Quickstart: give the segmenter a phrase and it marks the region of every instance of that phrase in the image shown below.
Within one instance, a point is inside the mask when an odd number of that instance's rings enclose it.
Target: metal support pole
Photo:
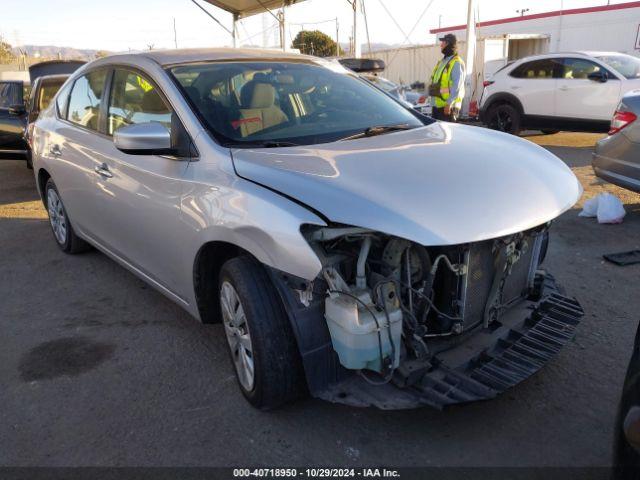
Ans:
[[[237,24],[239,20],[239,18],[238,14],[233,14],[232,35],[232,44],[233,48],[237,48],[238,46],[238,26]]]
[[[465,97],[463,100],[462,110],[463,116],[468,115],[470,102],[475,89],[475,77],[474,64],[476,49],[476,25],[475,12],[476,0],[468,0],[467,30],[465,62],[466,71],[465,82]]]
[[[359,0],[352,0],[353,14],[353,36],[352,34],[353,48],[352,53],[355,58],[361,58],[361,50],[360,43],[358,40],[357,29],[358,13],[358,9],[357,5]]]
[[[335,21],[336,23],[336,57],[339,57],[340,55],[339,36],[339,24],[337,16]]]
[[[279,28],[280,40],[280,44],[283,51],[286,51],[286,41],[285,36],[286,24],[285,9],[284,4],[278,15]]]

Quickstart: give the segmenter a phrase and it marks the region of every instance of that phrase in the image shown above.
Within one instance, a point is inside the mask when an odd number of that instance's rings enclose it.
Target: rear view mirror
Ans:
[[[608,78],[607,73],[603,71],[596,71],[598,72],[593,72],[588,75],[588,79],[594,81],[598,82],[603,83],[607,82]]]
[[[115,131],[114,136],[114,143],[117,149],[129,154],[144,154],[148,155],[159,154],[169,154],[173,153],[171,142],[171,135],[169,130],[162,124],[155,122],[149,122],[122,127]]]
[[[27,112],[26,111],[25,105],[21,104],[15,104],[17,105],[13,105],[9,106],[8,111],[10,115],[13,115],[18,116],[22,115]]]

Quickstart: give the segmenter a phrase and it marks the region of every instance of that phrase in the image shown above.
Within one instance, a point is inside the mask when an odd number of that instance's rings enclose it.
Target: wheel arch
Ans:
[[[255,258],[250,252],[235,244],[224,241],[209,241],[201,246],[196,255],[193,266],[193,283],[196,305],[202,323],[220,323],[220,317],[218,287],[220,271],[225,262],[233,258],[245,255]]]
[[[45,202],[45,187],[48,180],[51,176],[47,170],[43,168],[39,168],[37,176],[37,184],[38,192],[43,203]]]
[[[498,105],[505,104],[509,104],[513,106],[518,112],[521,116],[525,115],[523,106],[520,100],[514,95],[510,93],[506,92],[499,92],[495,93],[488,98],[483,111],[483,121],[486,121],[486,116],[489,111],[494,107]]]

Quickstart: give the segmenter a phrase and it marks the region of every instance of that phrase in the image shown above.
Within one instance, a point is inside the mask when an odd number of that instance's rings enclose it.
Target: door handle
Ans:
[[[95,167],[94,170],[96,173],[105,178],[112,178],[113,174],[109,171],[108,167],[104,162],[100,165]]]
[[[56,156],[56,157],[61,155],[61,153],[60,146],[57,144],[53,144],[52,146],[51,144],[49,151],[51,155]]]
[[[559,90],[564,91],[570,90],[569,89],[569,87],[565,85],[562,86],[561,87],[560,85]]]

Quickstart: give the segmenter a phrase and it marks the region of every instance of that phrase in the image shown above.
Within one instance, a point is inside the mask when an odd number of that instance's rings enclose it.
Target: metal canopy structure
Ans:
[[[300,3],[306,0],[204,0],[208,3],[233,14],[233,29],[231,33],[233,38],[233,46],[237,47],[238,35],[237,23],[240,19],[267,12],[271,14],[278,22],[279,26],[281,49],[286,50],[286,42],[285,33],[286,29],[285,14],[285,7],[289,6],[296,3]],[[274,9],[281,9],[276,15],[271,10]]]
[[[204,1],[231,13],[238,19],[244,18],[269,11],[272,9],[276,9],[280,8],[304,1],[305,0],[206,0]]]

